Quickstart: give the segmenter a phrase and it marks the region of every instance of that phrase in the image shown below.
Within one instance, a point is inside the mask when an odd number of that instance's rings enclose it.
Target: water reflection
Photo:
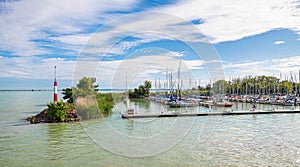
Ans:
[[[48,124],[48,132],[46,137],[47,141],[47,153],[45,153],[49,156],[47,158],[50,160],[59,160],[64,158],[63,154],[62,153],[64,149],[63,146],[67,141],[66,140],[67,136],[66,138],[65,132],[67,128],[67,124],[63,123],[56,123],[52,124]],[[56,161],[59,162],[61,161]]]
[[[134,108],[140,109],[146,112],[149,112],[150,108],[150,101],[141,99],[133,99],[135,100],[131,100],[132,105],[136,107]]]

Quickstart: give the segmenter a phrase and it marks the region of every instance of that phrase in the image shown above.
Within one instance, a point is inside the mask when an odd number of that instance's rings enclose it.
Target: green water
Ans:
[[[239,116],[227,116],[180,118],[129,119],[121,119],[120,115],[126,108],[123,103],[116,104],[112,116],[102,119],[71,123],[39,124],[32,125],[24,120],[27,116],[35,115],[45,108],[45,103],[52,99],[52,92],[0,92],[0,166],[300,166],[300,114],[243,115]],[[135,102],[130,105],[140,112],[148,112],[173,111],[159,104],[150,102]],[[252,106],[238,103],[233,109],[248,109]],[[206,112],[207,108],[195,107],[188,110],[195,112]],[[261,105],[260,108],[270,108],[270,106]]]

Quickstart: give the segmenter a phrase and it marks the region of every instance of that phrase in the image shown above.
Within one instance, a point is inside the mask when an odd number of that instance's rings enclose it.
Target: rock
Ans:
[[[26,120],[31,122],[33,124],[40,123],[41,122],[40,119],[34,116],[30,116],[32,117],[28,117]]]
[[[33,124],[40,123],[40,120],[38,118],[34,117],[32,117],[34,118],[29,121]]]
[[[50,123],[59,122],[59,121],[50,120],[47,115],[48,111],[47,109],[44,109],[42,112],[34,116],[31,116],[25,119],[28,121],[30,121],[30,123],[34,124],[43,122],[46,123]],[[60,122],[68,122],[80,121],[80,118],[76,112],[76,110],[72,109],[74,110],[68,111],[67,110],[67,114],[65,119]]]

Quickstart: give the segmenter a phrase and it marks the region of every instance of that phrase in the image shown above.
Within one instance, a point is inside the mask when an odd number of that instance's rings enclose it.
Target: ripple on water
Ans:
[[[45,124],[27,125],[21,118],[26,117],[27,113],[24,113],[24,106],[17,106],[17,108],[1,111],[0,144],[1,155],[0,158],[1,166],[48,166],[139,166],[143,165],[148,166],[300,166],[300,114],[249,115],[212,117],[197,117],[195,123],[186,136],[172,148],[154,156],[135,158],[121,156],[106,150],[92,140],[84,129],[86,127],[91,128],[89,132],[95,131],[102,125],[100,120],[94,120],[86,122],[74,123]],[[105,121],[111,124],[111,126],[122,133],[136,137],[144,137],[163,133],[176,122],[174,118],[158,119],[141,119],[131,120],[121,119],[119,114],[107,118]],[[37,106],[33,103],[26,102],[25,111],[40,111],[42,106]],[[103,134],[92,134],[98,136],[99,140]],[[36,104],[42,104],[45,99],[43,99]],[[35,107],[26,108],[27,105]],[[17,98],[24,100],[21,96]],[[194,109],[198,112],[198,107]]]

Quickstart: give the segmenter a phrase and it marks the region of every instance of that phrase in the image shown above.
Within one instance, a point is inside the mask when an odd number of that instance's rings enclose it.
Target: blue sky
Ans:
[[[42,1],[32,0],[14,1],[0,1],[0,89],[52,89],[53,67],[57,66],[57,77],[60,88],[73,86],[81,76],[96,77],[101,88],[125,88],[126,77],[130,79],[128,87],[135,87],[147,79],[154,83],[166,86],[166,72],[172,74],[175,81],[180,64],[181,79],[185,87],[203,84],[222,78],[228,79],[232,77],[251,75],[289,75],[291,70],[294,75],[298,74],[300,61],[300,1],[290,0],[273,0],[262,2],[258,0],[248,1],[236,1],[232,0],[214,1],[191,0],[177,1],[157,1],[118,0],[106,1],[98,0],[56,1],[48,0]]]

